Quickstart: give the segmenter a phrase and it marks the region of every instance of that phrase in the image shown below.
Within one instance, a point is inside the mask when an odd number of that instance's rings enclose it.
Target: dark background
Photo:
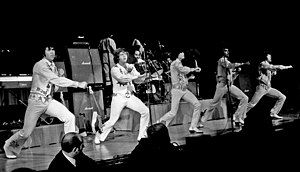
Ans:
[[[199,65],[203,71],[197,76],[200,83],[200,95],[204,98],[212,98],[215,88],[214,74],[217,60],[220,56],[221,50],[224,44],[229,45],[231,62],[244,62],[248,61],[252,64],[243,70],[254,76],[257,67],[255,66],[260,60],[263,50],[268,49],[273,52],[273,64],[293,65],[293,69],[281,71],[272,79],[273,86],[287,95],[287,108],[298,106],[298,96],[300,91],[298,55],[299,45],[299,12],[295,4],[267,2],[263,3],[259,2],[243,3],[223,3],[215,2],[211,4],[184,2],[163,4],[151,2],[139,2],[130,4],[126,3],[114,2],[110,4],[102,3],[82,2],[78,3],[72,2],[64,4],[60,2],[50,1],[44,4],[31,4],[27,2],[23,4],[1,4],[1,19],[0,44],[2,50],[0,58],[1,62],[0,69],[1,73],[31,73],[33,64],[41,58],[40,49],[44,42],[55,41],[60,48],[64,49],[74,41],[78,35],[84,35],[86,40],[93,46],[97,46],[101,39],[112,35],[118,47],[129,47],[135,37],[145,44],[145,48],[157,50],[159,41],[164,47],[162,51],[176,52],[182,49],[197,49],[201,54],[196,57]],[[185,61],[186,65],[195,65],[190,61]]]

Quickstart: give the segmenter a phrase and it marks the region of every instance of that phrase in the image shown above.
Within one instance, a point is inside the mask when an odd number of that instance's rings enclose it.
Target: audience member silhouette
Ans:
[[[170,138],[168,129],[165,124],[161,123],[157,123],[152,125],[147,128],[147,138],[142,138],[134,149],[131,153],[129,157],[129,167],[134,166],[138,164],[143,167],[148,166],[152,164],[158,167],[168,167],[169,170],[175,167],[181,159],[180,154],[180,149],[172,143]]]
[[[84,171],[89,169],[93,170],[97,169],[97,163],[92,159],[83,153],[84,144],[82,136],[80,134],[73,132],[71,132],[64,135],[61,142],[61,150],[59,151],[51,162],[48,168],[48,171],[56,171],[54,172],[61,171]]]

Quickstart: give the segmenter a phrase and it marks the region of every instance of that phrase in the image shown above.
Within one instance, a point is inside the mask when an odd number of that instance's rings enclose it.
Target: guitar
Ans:
[[[63,91],[60,91],[60,98],[63,105],[66,106],[65,99],[64,98]]]
[[[64,98],[63,91],[60,91],[60,98],[63,105],[66,106],[65,99]],[[64,73],[65,73],[63,69],[61,68],[56,69],[58,70],[58,76],[60,77],[64,77]]]
[[[98,112],[93,112],[92,120],[92,124],[91,122],[93,132],[96,133],[95,128],[96,118],[98,118],[99,123],[98,125],[100,129],[100,131],[101,129],[102,131],[103,123],[109,118],[107,117],[102,113],[101,113],[102,111],[98,103],[98,102],[95,97],[94,92],[91,87],[92,86],[88,86],[88,91],[90,95],[92,95],[94,101],[96,105],[97,109],[100,114],[96,113]]]

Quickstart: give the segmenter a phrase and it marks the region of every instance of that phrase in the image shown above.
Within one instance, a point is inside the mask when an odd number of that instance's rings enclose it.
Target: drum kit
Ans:
[[[147,76],[145,78],[140,80],[136,80],[134,83],[136,88],[137,96],[143,101],[151,100],[149,101],[152,103],[162,103],[166,101],[167,101],[168,95],[170,91],[171,90],[167,89],[168,86],[166,85],[170,84],[170,70],[169,72],[171,62],[167,60],[166,61],[162,61],[160,62],[156,60],[147,60],[145,61],[141,59],[139,59],[137,63],[135,65],[136,70],[142,75],[143,75]]]

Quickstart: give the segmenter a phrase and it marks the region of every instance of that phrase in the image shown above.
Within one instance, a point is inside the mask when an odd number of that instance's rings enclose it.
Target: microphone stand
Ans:
[[[199,90],[199,86],[200,85],[197,79],[199,74],[196,74],[196,77],[195,78],[196,78],[196,95],[198,99],[200,97],[200,90]],[[198,68],[198,63],[197,63],[197,60],[195,59],[195,67]],[[197,77],[197,78],[196,78]]]
[[[88,52],[91,63],[92,74],[93,76],[93,83],[94,85],[96,81],[95,76],[94,70],[93,61],[91,54],[91,49],[89,43],[88,45]]]
[[[93,76],[93,84],[94,88],[96,84],[95,72],[94,71],[93,60],[91,55],[91,51],[90,44],[88,44],[88,52],[91,63],[92,74]],[[101,110],[97,101],[94,94],[95,93],[91,94],[93,97],[93,99],[94,101],[98,111],[99,111],[98,114],[101,114]],[[106,117],[106,115],[105,111],[106,111],[104,108],[104,115],[102,116],[100,116],[100,120],[102,120],[98,122],[101,123],[100,125],[102,126],[102,124],[103,124]],[[88,94],[90,92],[92,91],[90,90],[93,90],[91,86],[90,85],[87,89]],[[115,128],[113,126],[113,132],[115,132]]]
[[[152,119],[151,111],[150,102],[150,97],[149,93],[147,93],[148,88],[149,90],[149,86],[152,93],[152,88],[150,83],[151,75],[147,61],[148,61],[147,58],[147,52],[145,47],[144,49],[144,54],[143,52],[145,62],[146,72],[146,80],[147,78],[147,72],[148,72],[150,76],[149,75],[149,80],[146,84],[146,88],[147,100],[147,106],[149,110],[150,121],[150,125],[152,125],[153,124]],[[143,45],[146,46],[146,44]]]
[[[230,89],[230,85],[228,84],[231,84],[228,78],[228,76],[230,73],[230,68],[229,70],[228,66],[226,66],[226,81],[227,87],[228,93],[227,91],[228,97],[228,111],[227,109],[228,115],[231,119],[231,131],[234,132],[234,127],[233,123],[234,125],[233,118],[233,114],[231,113],[232,111],[231,96]],[[224,59],[224,63],[226,60],[225,55],[223,57]]]
[[[153,63],[152,64],[152,65],[154,69],[156,74],[157,74],[158,80],[159,82],[159,78],[161,78],[163,86],[165,87],[165,82],[161,74],[160,75],[157,69]],[[159,51],[160,56],[162,56],[162,48],[165,46],[161,44],[160,41],[158,41]],[[160,93],[162,93],[161,83],[158,84],[160,85],[158,85]],[[163,101],[161,100],[163,96],[165,99],[165,95],[162,96],[161,94],[159,97],[162,104]],[[162,66],[160,64],[160,66],[162,69],[163,70]]]
[[[155,70],[154,74],[156,73],[158,78],[158,79],[162,76],[159,73],[156,67],[155,66],[152,61],[149,61],[149,64],[151,64],[151,65],[154,69]],[[161,88],[160,85],[159,85],[159,88],[160,90],[159,91],[161,91]],[[163,84],[165,84],[164,80],[162,79]],[[161,96],[160,96],[160,99],[161,99]],[[152,77],[152,75],[151,76]],[[150,72],[150,71],[149,71]],[[159,84],[160,84],[160,83]],[[152,87],[151,87],[152,88]]]
[[[165,72],[163,73],[167,76],[167,80],[168,84],[171,83],[171,75],[169,74],[170,73],[170,64],[171,66],[171,61],[169,64],[169,61],[165,62],[164,60],[163,62],[168,68],[169,66],[169,71]],[[172,88],[168,87],[168,90],[167,90],[165,95],[164,96],[165,99],[163,100],[165,101],[167,96],[171,93],[171,89]],[[163,79],[164,84],[166,84],[166,81]],[[169,98],[169,103],[171,101]],[[165,87],[167,86],[165,85],[164,85]],[[169,72],[169,73],[166,73],[168,72]]]

